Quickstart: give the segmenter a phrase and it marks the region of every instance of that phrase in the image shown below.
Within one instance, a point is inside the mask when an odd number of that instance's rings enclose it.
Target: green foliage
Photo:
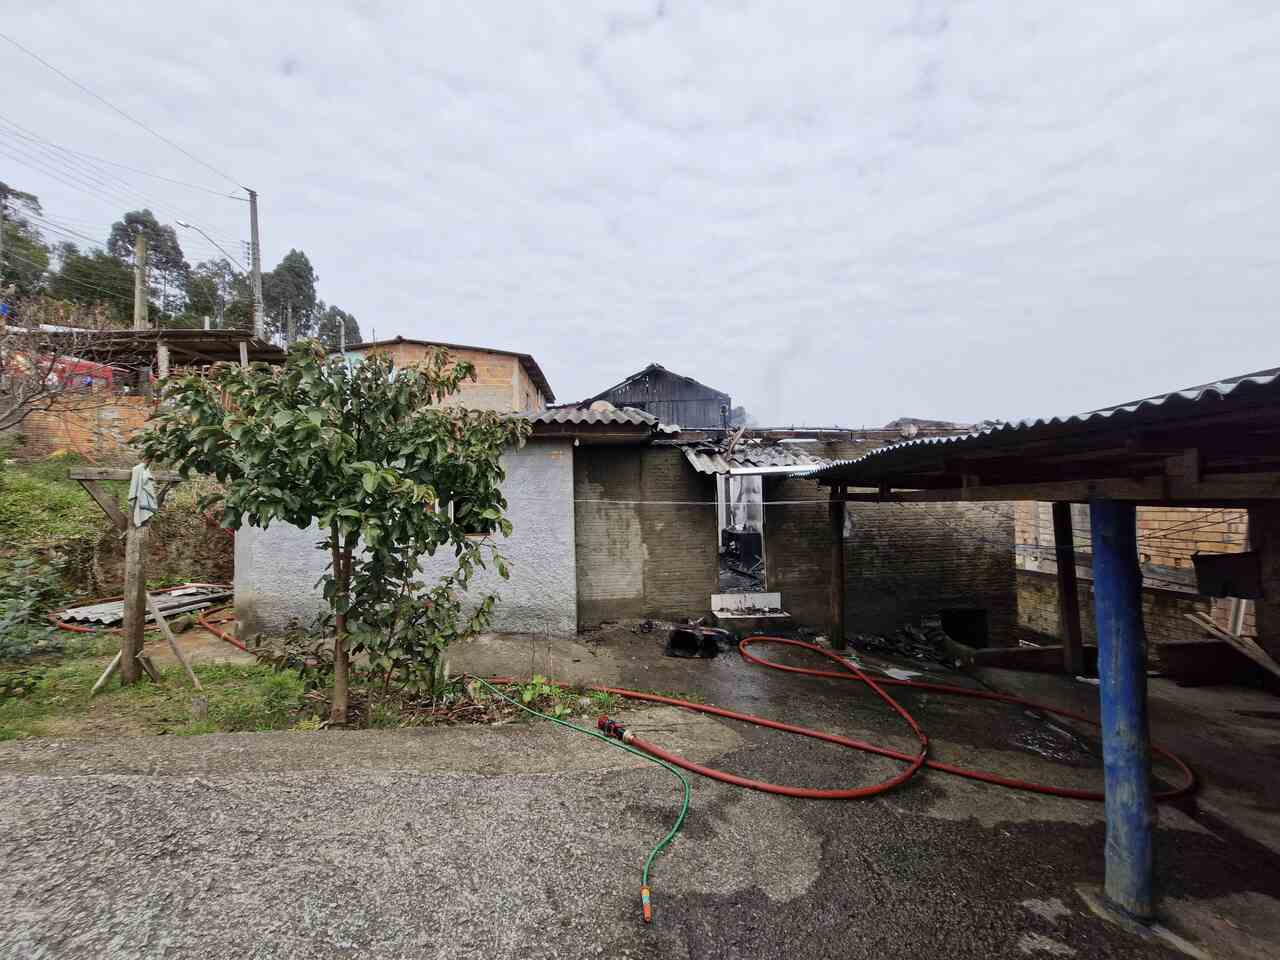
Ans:
[[[355,316],[333,305],[327,305],[322,301],[317,301],[316,308],[317,321],[315,334],[317,339],[331,350],[338,350],[343,342],[339,331],[345,328],[345,344],[349,347],[361,342],[362,337],[359,325]]]
[[[11,465],[0,471],[0,545],[22,544],[31,548],[40,548],[79,538],[95,538],[107,523],[100,509],[77,482],[67,478],[68,467],[79,461],[59,457],[35,463]],[[125,490],[124,484],[110,484],[118,492]]]
[[[262,274],[263,299],[269,333],[287,334],[287,310],[292,307],[296,335],[301,339],[313,335],[316,318],[318,278],[306,254],[302,250],[291,249],[275,269]]]
[[[32,654],[54,652],[63,648],[63,636],[47,618],[47,613],[64,598],[61,574],[55,565],[27,558],[6,562],[0,570],[0,659],[24,657]]]
[[[291,729],[306,713],[301,680],[291,674],[274,672],[269,666],[254,664],[199,664],[194,667],[208,701],[208,720],[193,723],[190,718],[193,692],[180,666],[161,668],[161,685],[146,682],[128,687],[111,685],[91,701],[89,692],[106,664],[102,658],[74,660],[42,669],[33,684],[24,686],[23,695],[0,698],[0,740],[39,735],[72,729],[108,735],[124,732],[191,734]],[[0,683],[19,672],[0,674]]]
[[[100,303],[104,304],[115,322],[122,325],[131,321],[134,282],[131,268],[114,257],[99,250],[82,254],[74,244],[64,243],[58,246],[59,268],[50,275],[47,284],[47,292],[54,298],[76,304],[89,305]]]
[[[165,385],[165,400],[139,444],[147,461],[214,477],[224,486],[222,525],[235,530],[245,523],[265,528],[278,519],[304,529],[318,523],[331,564],[320,581],[332,614],[340,651],[367,654],[372,669],[390,683],[427,696],[438,685],[443,651],[452,641],[474,634],[490,621],[495,597],[480,597],[472,614],[464,617],[461,599],[476,571],[491,563],[504,578],[508,571],[493,539],[468,537],[468,520],[483,519],[506,537],[512,527],[503,515],[501,449],[527,436],[528,421],[492,412],[441,405],[475,369],[437,350],[424,364],[398,369],[390,357],[372,356],[353,366],[312,341],[294,346],[283,368],[224,366],[210,377],[173,378]],[[434,584],[420,582],[421,558],[444,548],[455,554],[454,570]],[[344,712],[343,668],[335,670],[335,714]],[[467,510],[449,511],[448,503],[466,504]]]
[[[40,290],[49,261],[49,248],[43,241],[38,231],[30,221],[28,215],[41,216],[42,210],[38,197],[0,182],[0,206],[3,231],[3,258],[0,262],[0,274],[4,277],[6,285],[13,284],[17,298],[31,297]]]

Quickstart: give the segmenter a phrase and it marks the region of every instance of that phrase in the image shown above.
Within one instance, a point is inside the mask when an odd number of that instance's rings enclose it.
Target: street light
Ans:
[[[245,269],[243,263],[231,255],[219,244],[200,227],[183,220],[179,219],[175,221],[178,226],[196,231],[203,236],[230,260]],[[219,303],[219,323],[223,322],[221,314],[223,304]],[[222,299],[225,300],[225,288],[222,292]],[[208,327],[208,320],[206,317],[205,324],[206,330]]]
[[[247,270],[239,260],[230,254],[208,234],[200,227],[189,222],[180,219],[175,221],[178,226],[197,231],[230,260],[235,263],[243,269]]]

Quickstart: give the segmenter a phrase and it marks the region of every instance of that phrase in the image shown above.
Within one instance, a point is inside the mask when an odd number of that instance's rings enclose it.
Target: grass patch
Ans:
[[[196,695],[179,666],[161,669],[162,685],[145,681],[124,689],[115,680],[92,701],[88,694],[107,663],[105,658],[81,658],[42,668],[42,675],[19,696],[9,695],[0,700],[0,740],[34,736],[84,736],[130,734],[191,734],[290,729],[305,713],[303,682],[295,674],[278,672],[259,664],[209,664],[194,667],[208,701],[208,720],[192,722],[191,699]],[[0,665],[0,681],[23,670],[30,674],[30,666]]]
[[[0,469],[0,542],[38,549],[84,538],[95,539],[108,525],[103,513],[78,482],[68,479],[68,469],[81,461],[73,457],[58,457],[38,462],[8,465]],[[121,483],[106,483],[119,500],[124,496],[128,485]]]

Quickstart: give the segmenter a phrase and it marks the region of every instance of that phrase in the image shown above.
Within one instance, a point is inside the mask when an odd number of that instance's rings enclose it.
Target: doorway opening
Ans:
[[[738,476],[718,475],[717,480],[718,532],[719,538],[719,587],[721,593],[757,593],[767,589],[765,569],[765,548],[763,534],[763,491],[761,477],[757,475]]]

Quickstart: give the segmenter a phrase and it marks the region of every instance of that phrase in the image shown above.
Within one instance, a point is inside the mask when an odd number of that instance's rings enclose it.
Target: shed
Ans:
[[[916,440],[875,450],[855,459],[839,461],[810,475],[830,488],[833,525],[845,502],[1053,501],[1065,659],[1077,671],[1080,655],[1070,503],[1090,505],[1106,794],[1106,897],[1126,915],[1148,920],[1153,916],[1152,863],[1153,808],[1146,694],[1146,669],[1135,514],[1137,504],[1247,507],[1261,593],[1257,603],[1258,641],[1274,657],[1280,656],[1280,366],[1075,415],[1003,425],[962,436]],[[831,588],[833,642],[844,644],[843,564],[833,569]]]
[[[617,384],[572,406],[586,408],[598,401],[607,401],[618,407],[629,407],[655,415],[662,423],[678,425],[685,429],[721,429],[726,427],[732,400],[728,394],[669,370],[656,363],[652,363]]]

